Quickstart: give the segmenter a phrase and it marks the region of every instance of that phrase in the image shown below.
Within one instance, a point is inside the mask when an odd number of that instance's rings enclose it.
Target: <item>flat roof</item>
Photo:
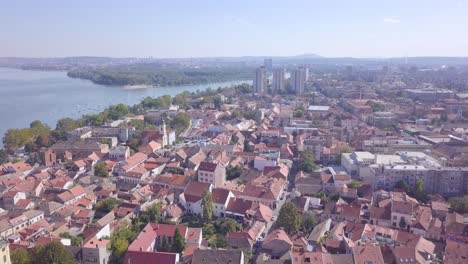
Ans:
[[[386,165],[393,164],[400,164],[405,163],[402,158],[398,155],[392,155],[378,154],[376,158],[376,164],[382,164]]]
[[[328,111],[330,108],[330,106],[314,105],[310,105],[308,108],[309,111]]]

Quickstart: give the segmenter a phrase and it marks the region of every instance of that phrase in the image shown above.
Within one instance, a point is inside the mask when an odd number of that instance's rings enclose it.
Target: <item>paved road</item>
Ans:
[[[195,120],[191,120],[189,127],[178,136],[184,138],[185,137],[190,133],[193,128],[199,128],[201,126],[202,122],[202,120],[201,119],[197,119]]]

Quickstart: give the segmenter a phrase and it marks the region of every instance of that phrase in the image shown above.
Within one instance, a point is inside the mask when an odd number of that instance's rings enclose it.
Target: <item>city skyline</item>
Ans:
[[[468,5],[467,1],[395,1],[384,3],[369,1],[348,2],[334,1],[325,3],[306,1],[291,1],[286,4],[276,1],[238,1],[231,3],[204,0],[195,2],[155,2],[139,1],[131,5],[121,1],[101,1],[97,3],[81,1],[72,5],[58,1],[31,2],[27,5],[16,2],[5,2],[0,5],[0,31],[5,41],[0,44],[0,57],[58,57],[81,56],[178,58],[197,57],[290,56],[307,53],[312,53],[327,57],[378,58],[428,56],[467,56],[468,37],[460,34],[468,23],[467,13]]]

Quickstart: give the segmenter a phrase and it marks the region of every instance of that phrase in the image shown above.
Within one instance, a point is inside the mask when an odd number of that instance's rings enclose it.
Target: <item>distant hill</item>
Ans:
[[[330,66],[339,65],[380,65],[389,64],[402,65],[407,63],[411,66],[415,65],[420,67],[454,66],[468,65],[468,57],[438,57],[434,56],[418,57],[372,58],[334,57],[325,57],[312,53],[307,53],[293,56],[252,56],[230,57],[209,57],[187,58],[121,58],[99,57],[68,57],[44,58],[0,57],[0,67],[4,67],[39,70],[53,70],[70,71],[83,68],[90,69],[141,64],[150,64],[173,68],[182,67],[257,67],[263,64],[265,58],[272,58],[275,66],[281,65],[285,67],[305,64],[316,65],[326,65]]]
[[[304,54],[297,55],[294,57],[299,58],[325,58],[321,56],[313,53],[306,53]]]

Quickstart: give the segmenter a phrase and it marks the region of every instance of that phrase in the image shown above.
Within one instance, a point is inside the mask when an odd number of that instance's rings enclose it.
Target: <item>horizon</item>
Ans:
[[[265,58],[273,58],[271,59],[280,58],[300,58],[304,56],[309,59],[346,59],[369,60],[382,60],[412,58],[459,58],[461,59],[468,58],[468,55],[464,56],[458,56],[428,55],[415,56],[387,57],[354,57],[350,56],[328,57],[313,53],[306,53],[308,54],[290,55],[280,56],[258,55],[225,56],[209,56],[197,57],[193,56],[187,57],[155,57],[151,56],[147,57],[129,56],[122,57],[106,56],[99,56],[87,55],[73,56],[75,55],[67,56],[47,57],[43,57],[7,56],[0,56],[0,59],[56,59],[79,58],[95,58],[118,59],[152,59],[156,60],[175,59],[223,59],[250,58],[256,58],[260,59]],[[310,55],[314,55],[314,57],[306,57]]]
[[[271,54],[265,57],[295,56],[310,51],[328,58],[392,58],[415,57],[468,57],[468,37],[461,34],[468,23],[468,2],[458,0],[442,1],[409,1],[376,2],[369,0],[348,2],[338,1],[316,2],[297,0],[286,3],[279,1],[251,1],[221,2],[206,0],[191,2],[137,1],[130,3],[123,1],[82,1],[70,4],[55,0],[23,2],[7,2],[0,4],[0,32],[6,41],[0,43],[0,57],[36,58],[78,57],[153,58],[264,57],[256,54]]]

